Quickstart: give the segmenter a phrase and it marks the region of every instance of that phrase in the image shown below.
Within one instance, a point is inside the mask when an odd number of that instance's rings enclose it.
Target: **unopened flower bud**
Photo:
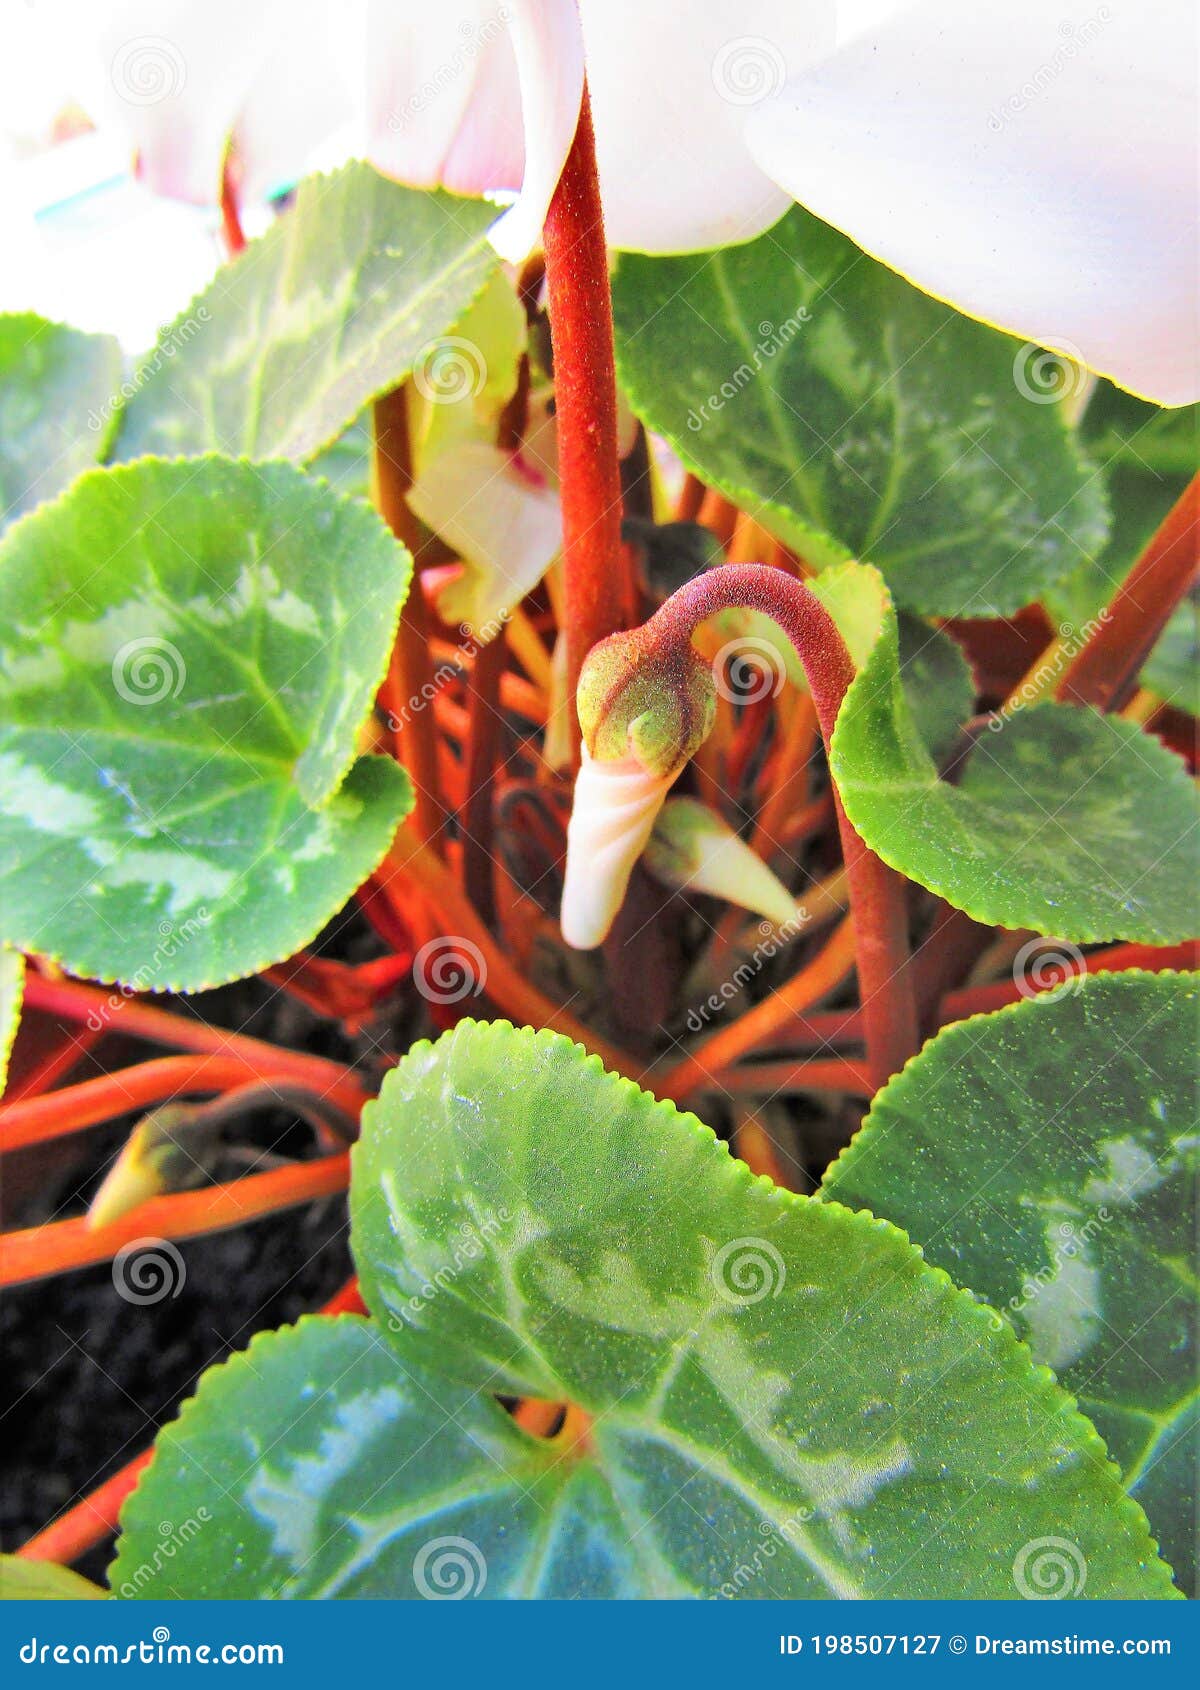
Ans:
[[[645,862],[651,873],[668,886],[718,897],[783,925],[796,917],[796,900],[765,862],[720,816],[699,800],[676,797],[662,806],[645,848]]]
[[[671,785],[710,732],[715,714],[715,687],[710,668],[685,639],[668,646],[637,630],[611,636],[590,651],[580,675],[577,702],[584,743],[567,840],[567,860],[561,918],[564,939],[575,948],[590,949],[602,943],[622,902],[634,864],[642,852]]]

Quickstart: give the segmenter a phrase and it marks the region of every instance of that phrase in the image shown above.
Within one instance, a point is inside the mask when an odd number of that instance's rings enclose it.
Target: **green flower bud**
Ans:
[[[711,668],[686,639],[667,644],[650,636],[645,627],[608,637],[591,650],[582,667],[577,694],[577,707],[583,738],[591,756],[599,762],[618,761],[632,754],[645,769],[662,778],[680,770],[710,734],[715,716],[716,690]]]

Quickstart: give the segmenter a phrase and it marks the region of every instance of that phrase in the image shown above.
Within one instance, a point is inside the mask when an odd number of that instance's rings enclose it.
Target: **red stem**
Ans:
[[[463,851],[463,889],[483,920],[493,926],[495,918],[492,847],[493,843],[492,813],[495,771],[499,737],[503,723],[500,711],[500,678],[505,665],[506,645],[503,632],[479,649],[467,678],[467,725],[464,747],[465,802],[460,811]]]
[[[1012,978],[949,993],[942,999],[935,1019],[939,1025],[994,1011],[1029,995],[1058,987],[1078,976],[1138,969],[1154,972],[1195,969],[1200,958],[1200,942],[1188,941],[1174,946],[1154,947],[1135,943],[1121,944],[1085,957],[1083,969],[1066,966],[1043,988],[1033,977],[1018,982]],[[1049,940],[1048,949],[1053,950],[1054,942]]]
[[[658,662],[669,677],[682,640],[689,640],[696,626],[718,611],[738,607],[754,608],[774,619],[790,638],[804,667],[827,752],[843,697],[855,675],[852,660],[829,612],[804,584],[776,568],[751,564],[733,564],[712,569],[680,588],[642,629],[648,663]],[[856,965],[865,1026],[868,1068],[876,1086],[882,1085],[919,1048],[918,1025],[908,963],[908,926],[904,880],[874,856],[850,824],[835,789],[835,805],[855,934]]]
[[[556,413],[564,545],[568,695],[573,700],[583,659],[596,643],[619,628],[626,595],[620,527],[622,504],[617,445],[616,386],[608,267],[589,96],[585,85],[575,137],[545,221],[544,244],[554,364]],[[578,727],[572,711],[572,732],[578,745]]]
[[[1181,495],[1112,599],[1096,632],[1071,663],[1058,686],[1056,697],[1062,702],[1108,711],[1120,709],[1132,693],[1140,670],[1170,616],[1194,578],[1200,553],[1200,472]]]

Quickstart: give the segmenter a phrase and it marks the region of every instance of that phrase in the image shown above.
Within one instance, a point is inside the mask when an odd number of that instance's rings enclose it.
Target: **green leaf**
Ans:
[[[25,960],[21,953],[0,944],[0,1097],[4,1092],[7,1082],[9,1060],[19,1026],[23,996],[25,969]]]
[[[1070,1538],[1088,1560],[1088,1594],[1165,1594],[1136,1516],[1120,1501],[1087,1425],[995,1322],[888,1227],[756,1181],[697,1120],[651,1098],[557,1035],[464,1023],[433,1046],[417,1046],[387,1078],[354,1153],[351,1236],[365,1298],[402,1360],[445,1375],[438,1401],[452,1415],[483,1393],[524,1393],[578,1404],[593,1421],[580,1460],[604,1496],[623,1520],[605,1552],[645,1594],[842,1595],[1013,1595],[1013,1563],[1027,1542],[1051,1534]],[[736,1588],[756,1549],[760,1576]],[[938,1556],[917,1552],[936,1537]],[[766,1563],[765,1537],[779,1552]]]
[[[1029,929],[1078,942],[1125,939],[1165,945],[1191,937],[1197,864],[1197,796],[1180,760],[1134,724],[1086,710],[1048,703],[991,720],[992,731],[980,732],[956,786],[941,780],[913,719],[899,676],[896,616],[876,571],[849,564],[838,600],[853,601],[856,626],[869,599],[875,604],[878,634],[843,703],[832,742],[831,765],[847,814],[863,838],[886,862],[982,922]],[[845,620],[845,604],[829,600],[833,614]]]
[[[1200,445],[1200,406],[1161,410],[1102,381],[1098,382],[1079,429],[1080,439],[1098,466],[1113,517],[1107,543],[1084,554],[1066,577],[1049,585],[1045,595],[1047,607],[1069,639],[1108,603],[1194,473]]]
[[[898,618],[899,667],[906,700],[918,734],[935,764],[954,747],[962,728],[974,711],[975,687],[971,671],[959,645],[949,635],[910,614],[902,613]]]
[[[297,1327],[255,1337],[247,1353],[209,1371],[175,1423],[159,1436],[153,1461],[122,1510],[117,1558],[108,1572],[112,1590],[125,1598],[395,1598],[497,1596],[627,1596],[640,1593],[622,1577],[610,1546],[625,1539],[620,1516],[586,1463],[563,1460],[561,1450],[521,1432],[498,1404],[486,1395],[444,1409],[446,1382],[402,1362],[372,1322],[346,1316],[303,1318]],[[185,1517],[201,1523],[170,1561],[163,1560],[161,1522]]]
[[[161,1520],[210,1516],[163,1578],[130,1594],[190,1597],[430,1596],[457,1579],[460,1595],[841,1597],[1015,1596],[1027,1560],[1048,1536],[1068,1543],[1077,1595],[1168,1597],[1170,1580],[1090,1425],[1005,1327],[924,1260],[892,1226],[755,1180],[699,1122],[602,1070],[598,1060],[554,1034],[465,1022],[433,1046],[419,1044],[387,1078],[353,1155],[352,1231],[357,1268],[377,1321],[308,1320],[207,1376],[125,1506],[112,1585],[119,1593],[161,1540]],[[576,1434],[536,1441],[504,1418],[494,1394],[523,1392],[572,1403]]]
[[[958,616],[1007,615],[1031,600],[1104,542],[1107,525],[1102,492],[1055,405],[1036,403],[1022,391],[1018,343],[922,294],[837,232],[797,207],[756,242],[667,260],[623,255],[613,285],[620,373],[636,412],[675,447],[685,464],[787,540],[818,568],[851,555],[878,564],[901,603],[917,611]]]
[[[110,1593],[68,1568],[52,1562],[26,1559],[13,1555],[0,1555],[0,1600],[61,1600],[104,1599]]]
[[[121,356],[117,342],[109,336],[88,334],[29,313],[0,314],[0,528],[65,488],[80,473],[102,457],[112,435],[119,399]]]
[[[1176,609],[1141,673],[1144,685],[1170,704],[1193,715],[1200,715],[1200,597],[1195,590]]]
[[[380,861],[411,802],[408,778],[390,759],[356,756],[356,737],[384,672],[411,562],[370,509],[339,497],[285,463],[255,465],[212,457],[91,471],[56,502],[12,528],[0,546],[0,569],[9,615],[0,650],[4,728],[0,733],[0,893],[6,936],[17,946],[53,955],[75,972],[134,983],[141,989],[196,989],[253,972],[306,943]]]
[[[888,1217],[923,1246],[927,1257],[1003,1312],[1039,1360],[1053,1367],[1101,1431],[1178,1573],[1191,1584],[1195,1569],[1195,1388],[1193,1228],[1199,1141],[1194,1071],[1200,1004],[1200,975],[1104,974],[944,1030],[876,1097],[861,1131],[824,1178],[823,1195]]]
[[[161,335],[124,414],[115,456],[128,460],[145,453],[197,455],[213,450],[256,458],[284,457],[304,462],[337,437],[372,398],[397,385],[468,306],[497,261],[485,237],[496,211],[482,202],[400,187],[361,162],[301,183],[295,204],[262,238],[253,242]]]

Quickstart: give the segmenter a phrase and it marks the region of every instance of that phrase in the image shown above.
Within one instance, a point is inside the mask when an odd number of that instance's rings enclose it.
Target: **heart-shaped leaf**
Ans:
[[[352,163],[330,176],[305,179],[293,206],[264,237],[255,241],[167,328],[134,385],[117,440],[116,456],[128,460],[145,453],[196,455],[213,450],[260,459],[278,456],[304,462],[337,437],[372,398],[396,385],[426,358],[479,291],[497,261],[485,235],[496,213],[480,201],[403,188],[362,163]]]
[[[1060,405],[1043,403],[1021,374],[1027,347],[936,302],[863,253],[853,242],[798,207],[758,240],[718,251],[665,259],[623,255],[613,285],[620,371],[635,411],[670,441],[687,465],[792,543],[817,567],[852,555],[879,565],[900,602],[915,610],[959,617],[1013,613],[1103,544],[1108,525],[1101,488],[1065,425]]]
[[[1200,806],[1181,761],[1134,724],[1079,708],[1046,704],[991,719],[993,731],[980,732],[956,785],[942,780],[916,725],[902,687],[895,611],[877,572],[859,564],[819,577],[820,593],[843,624],[852,615],[860,646],[868,601],[874,604],[878,634],[843,703],[833,738],[831,764],[847,814],[866,842],[883,860],[979,920],[1083,942],[1120,939],[1172,944],[1192,936]]]
[[[29,313],[0,314],[0,527],[64,489],[80,473],[102,457],[112,434],[119,404],[121,357],[119,344],[110,336],[87,334]]]
[[[1030,1556],[1047,1536],[1068,1544],[1074,1594],[1161,1598],[1171,1584],[1091,1427],[996,1317],[925,1262],[894,1227],[756,1180],[698,1120],[652,1098],[558,1035],[464,1022],[434,1045],[413,1048],[366,1111],[352,1169],[352,1240],[361,1283],[378,1325],[333,1322],[256,1343],[248,1360],[216,1371],[161,1445],[126,1509],[114,1587],[153,1549],[160,1520],[209,1507],[213,1519],[175,1560],[163,1595],[426,1595],[439,1555],[482,1595],[847,1597],[1016,1596]],[[495,1394],[530,1394],[572,1404],[560,1439],[537,1442],[502,1420]]]
[[[385,668],[411,564],[370,508],[341,498],[285,463],[255,465],[212,457],[196,461],[146,461],[84,475],[66,494],[9,531],[0,549],[8,622],[0,650],[4,727],[0,737],[0,879],[6,936],[19,947],[51,954],[76,972],[151,988],[195,989],[255,971],[306,943],[380,861],[411,802],[408,778],[389,758],[356,757],[356,737]]]
[[[1194,1071],[1200,1004],[1200,975],[1098,975],[944,1030],[877,1095],[861,1131],[824,1178],[824,1196],[889,1217],[924,1247],[925,1255],[1002,1312],[1040,1360],[1053,1367],[1100,1429],[1181,1579],[1191,1585],[1195,1568],[1195,1281],[1191,1264],[1200,1138]]]

